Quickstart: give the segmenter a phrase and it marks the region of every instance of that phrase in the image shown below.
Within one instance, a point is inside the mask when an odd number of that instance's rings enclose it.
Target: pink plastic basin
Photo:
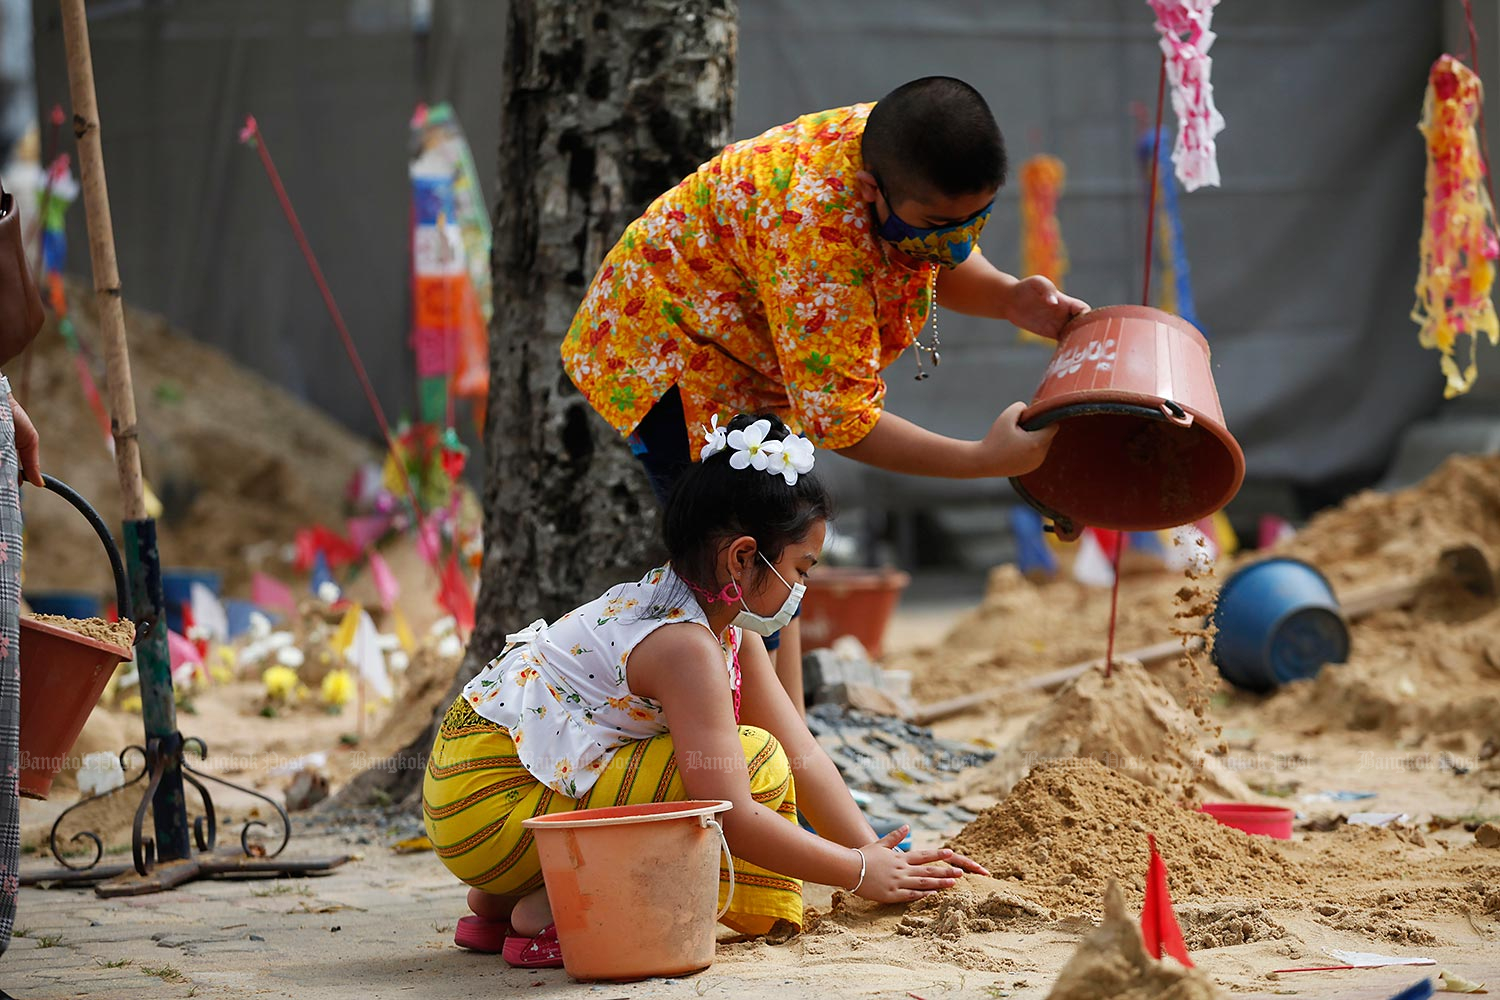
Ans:
[[[1262,835],[1285,840],[1291,839],[1294,811],[1288,808],[1244,803],[1219,803],[1203,803],[1199,810],[1212,816],[1221,824],[1255,835]]]

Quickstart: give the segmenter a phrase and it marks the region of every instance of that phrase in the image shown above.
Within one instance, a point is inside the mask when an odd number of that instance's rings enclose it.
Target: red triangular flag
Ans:
[[[455,554],[444,564],[441,575],[438,603],[454,617],[462,634],[466,635],[474,629],[476,612],[474,598],[469,586],[462,573]]]
[[[1168,954],[1185,966],[1193,967],[1179,924],[1174,913],[1168,888],[1168,878],[1166,866],[1157,851],[1154,835],[1148,834],[1150,857],[1141,921],[1142,938],[1147,952],[1159,960]]]

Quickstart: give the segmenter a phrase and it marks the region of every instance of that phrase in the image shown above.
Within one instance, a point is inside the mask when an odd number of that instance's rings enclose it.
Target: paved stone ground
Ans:
[[[296,835],[286,853],[293,858],[354,852],[356,859],[326,875],[306,878],[202,881],[157,895],[101,900],[89,889],[22,889],[18,936],[0,962],[0,985],[18,1000],[95,997],[117,1000],[176,1000],[188,997],[347,1000],[408,996],[429,1000],[521,994],[537,998],[565,995],[610,1000],[779,997],[825,999],[831,995],[902,1000],[913,995],[928,1000],[1041,1000],[1056,970],[1028,972],[1023,981],[935,965],[918,970],[884,962],[879,954],[840,962],[835,987],[818,959],[798,958],[795,947],[755,944],[721,947],[717,964],[695,977],[628,984],[588,985],[573,982],[562,970],[529,972],[509,969],[498,957],[466,953],[451,944],[453,923],[465,910],[463,889],[430,853],[396,855],[386,846],[410,831],[388,821],[364,830],[346,825]],[[1417,978],[1412,971],[1374,970],[1334,982],[1288,982],[1282,993],[1370,1000],[1388,997]],[[1484,956],[1471,955],[1467,973],[1500,975],[1500,957],[1486,947]],[[809,902],[826,907],[828,894],[812,890]]]

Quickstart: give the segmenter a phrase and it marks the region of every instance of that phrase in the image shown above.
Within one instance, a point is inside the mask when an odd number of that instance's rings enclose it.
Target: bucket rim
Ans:
[[[1208,517],[1224,509],[1238,494],[1244,482],[1246,467],[1243,449],[1227,430],[1197,409],[1166,398],[1135,393],[1105,391],[1091,392],[1086,399],[1075,393],[1064,394],[1042,404],[1035,404],[1021,415],[1025,417],[1034,408],[1039,410],[1021,423],[1023,430],[1034,431],[1073,418],[1104,415],[1131,416],[1160,423],[1173,423],[1160,407],[1169,405],[1193,418],[1192,425],[1182,430],[1206,433],[1223,447],[1230,459],[1233,471],[1232,480],[1220,496],[1216,498],[1212,509],[1200,517]],[[1060,524],[1084,526],[1085,522],[1053,509],[1035,496],[1025,483],[1046,465],[1019,476],[1011,477],[1008,482],[1019,498],[1038,512]],[[1127,522],[1111,518],[1109,524],[1097,519],[1087,524],[1107,530],[1126,531],[1167,530],[1181,525],[1163,524],[1154,519]]]
[[[1349,624],[1335,598],[1332,607],[1312,606],[1289,609],[1277,617],[1268,630],[1262,653],[1265,662],[1270,666],[1274,679],[1274,687],[1280,687],[1295,680],[1306,679],[1298,677],[1283,679],[1276,670],[1273,653],[1277,637],[1285,625],[1294,618],[1314,614],[1329,616],[1340,624],[1342,637],[1337,657],[1329,659],[1324,665],[1346,663],[1352,649],[1352,642],[1349,633]]]
[[[1295,811],[1286,807],[1253,803],[1231,802],[1205,802],[1199,805],[1199,811],[1214,816],[1227,815],[1231,816],[1236,815],[1266,820],[1271,819],[1295,819]]]
[[[644,803],[556,813],[528,818],[522,821],[523,828],[534,830],[569,829],[589,828],[710,817],[733,808],[733,802],[726,800],[686,800],[678,803]],[[602,813],[614,813],[636,808],[644,805],[673,805],[679,808],[658,813],[609,815],[598,815]]]
[[[1216,621],[1225,598],[1231,593],[1237,582],[1251,571],[1267,565],[1279,564],[1294,565],[1311,571],[1322,583],[1329,593],[1332,606],[1342,618],[1341,606],[1335,590],[1325,574],[1315,565],[1308,561],[1292,556],[1280,555],[1256,560],[1236,568],[1220,587],[1217,602],[1211,620]]]
[[[1088,325],[1118,317],[1150,320],[1170,326],[1187,335],[1206,349],[1210,346],[1202,331],[1178,315],[1150,306],[1135,304],[1122,303],[1092,308],[1071,318],[1055,339],[1059,342],[1076,330]]]
[[[128,648],[109,643],[23,615],[20,619],[20,625],[23,630],[32,630],[42,635],[84,646],[116,656],[122,661],[132,658],[133,652]]]
[[[895,589],[903,589],[911,584],[910,574],[894,567],[830,566],[818,566],[809,572],[809,588],[815,583],[828,587]]]

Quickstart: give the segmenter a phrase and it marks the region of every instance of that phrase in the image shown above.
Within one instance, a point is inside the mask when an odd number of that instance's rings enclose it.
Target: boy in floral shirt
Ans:
[[[959,440],[933,433],[884,410],[883,370],[914,345],[920,374],[923,351],[937,364],[936,303],[1054,337],[1087,304],[1062,294],[1045,276],[1017,279],[994,268],[974,246],[1007,171],[1003,140],[988,105],[973,87],[949,77],[928,77],[905,84],[880,101],[812,114],[728,147],[654,202],[626,231],[597,274],[564,341],[561,355],[570,378],[598,412],[633,443],[663,501],[676,475],[693,457],[689,440],[716,415],[771,410],[817,445],[880,468],[917,475],[965,478],[1016,476],[1040,466],[1055,427],[1029,433],[1016,424],[1024,403],[1008,407],[980,440]],[[800,706],[800,650],[793,623],[776,670]],[[918,340],[930,318],[935,323],[930,346]]]

